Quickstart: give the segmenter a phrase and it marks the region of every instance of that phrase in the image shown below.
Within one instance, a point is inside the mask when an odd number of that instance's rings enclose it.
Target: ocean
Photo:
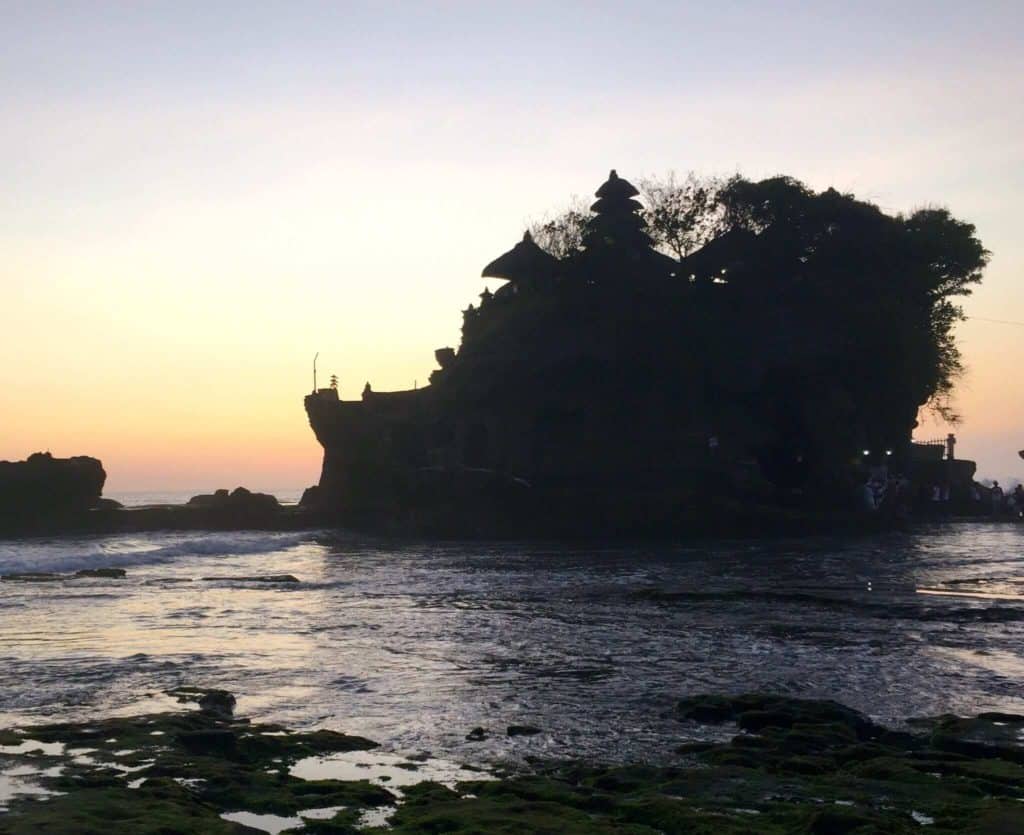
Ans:
[[[109,491],[104,493],[104,498],[114,499],[126,507],[138,507],[150,505],[183,504],[187,503],[190,498],[198,494],[206,494],[213,493],[215,489],[194,489],[190,490],[136,491],[131,492],[119,491]],[[252,492],[268,493],[275,496],[283,505],[297,504],[303,492],[303,488],[253,488]]]
[[[332,532],[174,533],[0,540],[0,574],[41,570],[66,575],[53,582],[0,582],[0,727],[159,710],[171,704],[162,691],[185,684],[225,688],[238,695],[238,714],[302,728],[327,727],[375,738],[390,750],[481,762],[528,756],[585,756],[612,761],[667,759],[681,740],[672,705],[683,695],[763,691],[839,700],[885,723],[948,712],[1024,711],[1024,526],[1011,524],[938,524],[908,532],[862,537],[630,546],[397,542]],[[123,567],[125,579],[71,579],[77,569]],[[527,738],[507,738],[505,726],[535,724],[543,733]],[[497,732],[484,742],[466,742],[465,735],[477,725]],[[255,578],[271,574],[293,574],[297,583],[268,583]]]

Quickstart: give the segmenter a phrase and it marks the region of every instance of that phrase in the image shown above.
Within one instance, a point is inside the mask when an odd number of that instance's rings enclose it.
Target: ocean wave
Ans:
[[[125,567],[168,563],[183,557],[210,556],[233,556],[270,553],[290,549],[315,539],[310,533],[264,533],[241,532],[228,534],[206,534],[107,537],[99,539],[35,540],[0,542],[0,574],[24,572],[71,572],[83,569],[105,567]]]

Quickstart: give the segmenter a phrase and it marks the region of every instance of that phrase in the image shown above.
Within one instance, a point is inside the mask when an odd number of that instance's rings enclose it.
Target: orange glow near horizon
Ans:
[[[339,374],[343,398],[357,398],[368,379],[378,391],[426,385],[436,347],[459,344],[460,311],[482,288],[479,267],[516,241],[522,226],[493,194],[480,211],[450,208],[450,220],[405,233],[402,250],[390,249],[379,233],[338,236],[347,226],[322,203],[310,203],[281,239],[275,241],[273,225],[257,234],[259,204],[213,241],[192,217],[162,209],[161,222],[168,236],[79,241],[53,249],[29,241],[12,253],[0,349],[0,413],[5,417],[0,458],[17,459],[43,449],[58,455],[90,454],[102,459],[108,472],[107,492],[221,487],[300,488],[318,481],[321,453],[304,414],[302,398],[312,387],[312,354],[320,350],[320,380]],[[980,460],[979,475],[1010,479],[1022,472],[1014,451],[1024,446],[1018,415],[1024,414],[1024,388],[1019,371],[1022,328],[970,319],[958,331],[968,370],[955,401],[965,420],[958,432],[958,456]],[[968,313],[1024,317],[1024,300],[1011,278],[1018,265],[996,253],[985,283],[965,304]],[[950,427],[923,421],[918,437],[944,436]],[[452,205],[467,186],[448,183]],[[322,264],[311,263],[313,251],[321,253]]]
[[[968,315],[1024,322],[1024,251],[1017,219],[1024,185],[1024,51],[1020,50],[1020,15],[993,8],[983,15],[966,5],[831,10],[785,1],[780,10],[725,11],[699,4],[641,3],[638,9],[581,13],[573,4],[537,5],[535,13],[487,4],[312,5],[90,4],[9,9],[0,83],[0,157],[8,161],[0,213],[0,459],[20,459],[38,450],[99,456],[108,471],[107,491],[304,487],[318,480],[321,453],[302,408],[317,350],[322,381],[338,373],[344,398],[357,398],[367,380],[380,392],[426,385],[436,347],[459,345],[462,310],[483,290],[480,268],[519,240],[529,221],[593,191],[613,168],[632,180],[672,170],[765,177],[785,172],[815,188],[850,191],[892,213],[938,203],[975,225],[993,257],[984,282],[964,304]],[[1008,480],[1024,476],[1017,450],[1024,447],[1024,328],[978,320],[958,328],[968,372],[959,390],[958,454],[979,461],[979,475]],[[945,435],[947,426],[923,425],[921,436]]]

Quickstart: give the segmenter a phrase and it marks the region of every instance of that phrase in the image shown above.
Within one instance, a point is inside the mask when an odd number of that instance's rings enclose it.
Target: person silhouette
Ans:
[[[1003,491],[999,484],[999,482],[994,480],[990,493],[990,496],[993,514],[999,514],[1002,510],[1004,495]]]

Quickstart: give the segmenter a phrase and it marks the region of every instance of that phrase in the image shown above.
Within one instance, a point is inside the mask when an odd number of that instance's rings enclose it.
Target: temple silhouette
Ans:
[[[804,291],[789,275],[809,258],[792,244],[791,223],[727,229],[686,259],[668,257],[653,246],[636,188],[613,170],[598,190],[578,248],[562,259],[542,249],[530,234],[484,267],[481,276],[504,283],[464,309],[461,346],[438,348],[429,387],[378,393],[368,383],[359,401],[340,400],[336,387],[317,390],[305,398],[306,412],[325,453],[320,483],[306,500],[347,520],[454,533],[623,532],[694,527],[713,515],[728,517],[763,505],[842,508],[867,465],[911,466],[911,434],[918,408],[930,394],[894,356],[883,379],[859,366],[856,330],[876,327],[877,311],[852,294],[844,309]],[[851,211],[830,192],[817,196],[839,216]],[[861,215],[828,222],[860,234]]]

